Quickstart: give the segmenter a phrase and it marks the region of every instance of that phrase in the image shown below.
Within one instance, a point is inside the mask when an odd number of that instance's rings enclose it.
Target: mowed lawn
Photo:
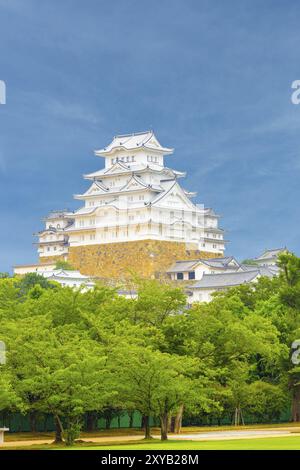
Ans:
[[[141,442],[140,443],[134,442],[126,444],[114,444],[107,446],[95,446],[73,447],[69,450],[120,450],[198,450],[300,450],[300,436],[290,436],[286,437],[259,438],[243,439],[238,439],[214,441],[182,441],[170,440],[163,443],[159,441]]]

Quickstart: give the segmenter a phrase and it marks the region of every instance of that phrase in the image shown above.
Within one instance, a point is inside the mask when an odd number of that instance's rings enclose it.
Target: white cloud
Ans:
[[[60,101],[51,99],[46,102],[46,110],[57,117],[62,119],[75,121],[79,121],[84,122],[88,124],[93,125],[99,124],[102,120],[101,118],[89,110],[85,108],[79,104],[73,103],[64,103]]]

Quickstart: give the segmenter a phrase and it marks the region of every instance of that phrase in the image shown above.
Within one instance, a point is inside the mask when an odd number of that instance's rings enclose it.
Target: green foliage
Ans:
[[[258,265],[257,261],[256,261],[253,259],[248,258],[248,259],[243,260],[242,263],[242,264],[251,265],[257,266]]]
[[[239,286],[216,294],[210,303],[198,304],[187,310],[185,292],[171,284],[150,280],[134,280],[139,296],[133,300],[118,296],[115,289],[99,284],[93,290],[85,292],[61,287],[36,274],[0,279],[0,337],[7,345],[7,364],[0,367],[0,410],[20,410],[33,413],[51,413],[59,423],[67,444],[72,445],[79,435],[85,413],[101,413],[109,421],[123,411],[138,410],[144,417],[146,436],[150,435],[149,416],[160,420],[163,440],[167,438],[169,422],[173,418],[179,419],[183,409],[186,416],[206,416],[218,419],[228,417],[237,423],[247,416],[259,420],[274,420],[292,402],[292,418],[300,420],[300,368],[290,362],[291,342],[300,338],[300,261],[293,254],[282,254],[279,260],[282,275],[272,279],[261,277],[255,284]]]
[[[50,289],[55,287],[55,285],[42,276],[36,273],[28,273],[26,274],[20,278],[19,282],[19,286],[20,294],[24,296],[26,296],[30,291],[30,290],[34,288],[39,287],[43,289]]]
[[[8,272],[0,272],[0,279],[10,278],[8,277],[10,277]]]
[[[12,383],[12,377],[9,371],[7,371],[0,365],[0,411],[9,408],[22,410],[22,402],[13,388]]]
[[[55,269],[69,270],[73,270],[75,269],[69,262],[62,260],[57,260],[55,265]]]

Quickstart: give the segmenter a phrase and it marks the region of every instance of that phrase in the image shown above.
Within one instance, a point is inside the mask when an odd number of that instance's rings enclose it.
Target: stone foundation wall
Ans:
[[[124,280],[130,278],[133,273],[145,278],[152,278],[157,277],[168,269],[173,262],[182,259],[207,258],[218,257],[215,253],[204,252],[195,249],[182,242],[177,242],[150,240],[137,241],[75,247],[70,247],[68,257],[68,261],[74,268],[79,270],[83,274],[95,276],[105,279],[111,279]]]

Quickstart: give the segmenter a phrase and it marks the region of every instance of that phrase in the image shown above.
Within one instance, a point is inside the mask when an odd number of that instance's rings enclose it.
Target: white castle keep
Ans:
[[[104,158],[105,166],[98,171],[83,176],[92,183],[84,194],[74,195],[75,199],[82,201],[83,206],[74,212],[64,211],[53,211],[45,220],[45,229],[38,233],[38,252],[41,260],[59,256],[67,258],[70,248],[75,247],[147,240],[182,242],[196,250],[210,253],[216,256],[222,256],[224,252],[224,241],[223,230],[218,227],[219,216],[211,209],[194,203],[190,200],[197,195],[182,188],[179,182],[187,173],[169,168],[164,163],[164,157],[172,154],[174,149],[162,147],[152,131],[116,136],[107,147],[95,151],[95,156]]]

